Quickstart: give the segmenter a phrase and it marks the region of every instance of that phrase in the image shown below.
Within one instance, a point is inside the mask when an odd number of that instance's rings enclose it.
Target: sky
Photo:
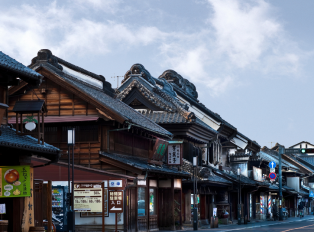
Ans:
[[[314,17],[314,0],[295,1],[291,0],[158,0],[151,1],[137,0],[68,0],[44,1],[40,0],[16,1],[0,0],[0,50],[26,65],[30,63],[40,49],[50,49],[53,54],[67,61],[97,74],[103,75],[115,89],[118,80],[113,76],[123,76],[134,63],[141,63],[156,78],[166,70],[172,69],[195,84],[199,95],[198,100],[233,125],[242,133],[262,146],[270,147],[277,142],[289,147],[302,141],[314,142],[314,110],[313,106],[314,70],[314,31],[313,27]]]

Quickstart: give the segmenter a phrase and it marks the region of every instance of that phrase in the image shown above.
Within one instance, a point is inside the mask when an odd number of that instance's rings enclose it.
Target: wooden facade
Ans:
[[[41,99],[45,100],[47,111],[45,115],[45,141],[63,151],[59,162],[68,163],[67,129],[75,128],[74,164],[95,170],[110,172],[117,175],[121,174],[140,179],[134,187],[133,182],[129,182],[125,191],[128,201],[124,214],[124,224],[118,226],[119,230],[126,228],[130,231],[161,229],[172,229],[179,228],[182,224],[182,219],[180,213],[182,201],[182,190],[181,178],[189,178],[189,173],[173,170],[166,167],[158,168],[153,168],[146,162],[152,153],[156,137],[168,140],[171,134],[143,116],[144,127],[134,119],[127,122],[130,116],[126,115],[129,111],[139,117],[140,115],[123,103],[122,113],[91,95],[100,90],[75,77],[70,77],[76,84],[67,81],[68,74],[51,71],[59,65],[49,63],[51,59],[46,60],[44,66],[37,68],[36,62],[44,62],[37,57],[31,66],[44,76],[41,85],[35,88],[22,82],[19,86],[10,88],[9,108],[8,112],[9,122],[15,124],[15,113],[11,111],[17,101],[21,101]],[[112,93],[105,79],[80,68],[80,73],[84,73],[91,81],[101,80],[106,92]],[[78,228],[91,229],[99,229],[100,225],[78,225]],[[61,60],[57,61],[77,72],[78,68]],[[66,173],[62,172],[62,178],[58,181],[65,181]],[[93,93],[83,90],[83,88],[93,88]],[[41,172],[44,179],[54,179]],[[86,180],[93,180],[93,175],[82,178]],[[51,174],[49,166],[41,168]],[[38,53],[51,54],[45,50]],[[125,158],[119,160],[115,159],[116,156]],[[154,208],[148,204],[153,201]],[[165,168],[169,171],[161,171]],[[176,212],[174,217],[172,212]]]

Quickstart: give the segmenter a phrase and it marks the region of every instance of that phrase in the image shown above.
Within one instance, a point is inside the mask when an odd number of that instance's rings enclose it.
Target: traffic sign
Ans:
[[[270,173],[275,172],[275,168],[270,168]]]
[[[312,190],[311,192],[310,190],[309,197],[314,197],[314,192]]]
[[[269,178],[272,180],[275,180],[276,178],[276,173],[273,173],[273,172],[269,174]]]
[[[115,190],[113,191],[109,191],[109,213],[122,213],[123,211],[123,191],[119,190]]]
[[[272,160],[269,164],[270,169],[271,168],[275,168],[276,167],[276,163],[273,161]]]

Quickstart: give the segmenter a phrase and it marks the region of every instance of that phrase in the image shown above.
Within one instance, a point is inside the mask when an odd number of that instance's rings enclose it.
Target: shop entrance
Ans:
[[[170,199],[172,199],[171,194],[172,196],[171,189],[161,188],[159,188],[159,198],[158,196],[159,202],[159,229],[167,229],[171,228],[172,225],[173,215],[170,215],[173,209],[172,208],[173,202],[170,202]]]

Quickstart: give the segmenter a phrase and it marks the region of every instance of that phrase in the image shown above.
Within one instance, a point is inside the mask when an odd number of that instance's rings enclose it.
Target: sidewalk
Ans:
[[[256,221],[248,222],[248,224],[244,224],[240,225],[233,223],[235,224],[225,225],[219,224],[219,228],[210,228],[210,226],[208,225],[203,226],[199,227],[200,232],[201,231],[205,230],[218,231],[225,231],[240,230],[246,228],[250,228],[267,226],[279,224],[296,222],[297,221],[314,220],[314,216],[312,215],[306,215],[301,219],[298,217],[291,217],[286,220],[280,221]],[[193,228],[191,227],[186,227],[182,230],[185,231],[193,231]]]

